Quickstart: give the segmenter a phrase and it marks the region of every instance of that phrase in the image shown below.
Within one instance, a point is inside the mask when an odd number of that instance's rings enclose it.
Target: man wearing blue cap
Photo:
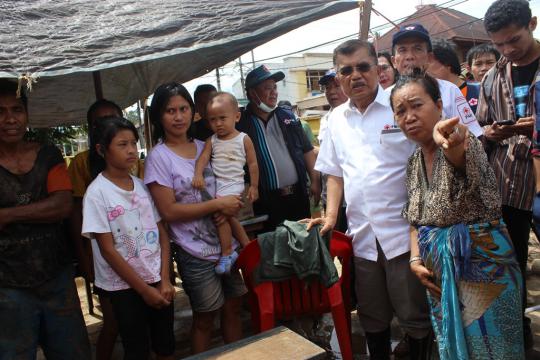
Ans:
[[[247,133],[254,143],[260,173],[259,180],[259,200],[254,203],[254,213],[259,214],[267,214],[269,218],[264,230],[271,231],[283,220],[297,220],[310,217],[309,192],[314,197],[315,203],[319,203],[320,193],[320,176],[314,169],[316,157],[312,145],[307,138],[300,122],[289,109],[277,106],[278,95],[276,83],[284,79],[285,75],[281,71],[273,73],[265,66],[261,65],[247,74],[245,85],[249,103],[244,111],[240,120],[237,125],[238,130]],[[308,190],[308,173],[312,182]]]
[[[335,69],[330,69],[319,79],[319,83],[323,88],[327,101],[330,106],[330,110],[321,119],[319,132],[318,137],[319,142],[323,141],[324,134],[327,127],[327,121],[333,109],[347,101],[347,96],[343,92],[339,83],[336,78],[336,73]]]
[[[411,74],[415,71],[425,71],[433,58],[432,45],[429,33],[421,24],[407,24],[400,27],[399,31],[393,35],[392,44],[392,62],[400,75],[407,75]],[[475,136],[480,136],[484,133],[477,120],[466,99],[463,95],[458,87],[448,81],[437,79],[443,104],[443,118],[447,118],[458,117],[462,123],[466,125]]]

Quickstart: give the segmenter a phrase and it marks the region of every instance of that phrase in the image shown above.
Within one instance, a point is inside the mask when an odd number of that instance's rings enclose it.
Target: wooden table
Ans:
[[[299,335],[285,327],[281,326],[271,330],[243,339],[234,343],[229,344],[195,355],[185,358],[185,360],[288,360],[321,360],[326,359],[326,354],[325,350]]]

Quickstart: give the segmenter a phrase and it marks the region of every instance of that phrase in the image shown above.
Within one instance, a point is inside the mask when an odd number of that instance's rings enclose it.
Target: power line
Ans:
[[[331,60],[327,60],[327,61],[316,63],[311,63],[302,65],[292,66],[287,67],[269,68],[272,70],[285,70],[299,68],[304,68],[312,66],[319,65],[331,64],[334,62]],[[251,70],[252,68],[250,67],[247,69]]]
[[[274,59],[296,54],[309,50],[327,45],[350,38],[359,36],[356,32],[352,34],[341,37],[322,43],[306,48],[298,50],[288,53],[284,54],[256,60],[252,60],[253,63],[259,63]],[[470,0],[462,0],[457,3],[447,6],[449,7],[441,8],[445,5],[459,0],[449,0],[435,5],[437,8],[432,11],[420,14],[415,14],[411,17],[410,15],[406,16],[393,20],[393,22],[398,22],[408,18],[410,20],[431,15],[431,14],[439,12],[451,7],[459,5]],[[392,24],[389,21],[380,25],[378,25],[370,29],[370,32],[380,30]],[[230,66],[223,66],[223,68],[234,68],[237,64]]]
[[[342,37],[323,43],[313,46],[306,48],[293,52],[276,56],[271,57],[263,59],[257,60],[254,62],[265,62],[265,61],[274,59],[291,55],[295,54],[309,50],[336,42],[353,36],[357,36],[356,32],[353,34]]]
[[[443,11],[451,7],[467,2],[469,0],[462,0],[459,2],[444,8],[440,7],[449,3],[455,2],[457,0],[449,0],[440,4],[436,4],[437,8],[433,11],[419,14],[413,14],[413,16],[405,16],[394,21],[401,21],[405,19],[412,20],[418,18],[427,16],[437,12]],[[351,37],[357,37],[356,33],[342,37],[300,50],[285,54],[254,61],[260,63],[269,60],[295,54],[333,43]],[[472,24],[478,21],[482,21],[484,18],[479,18],[463,24],[440,31],[429,35],[432,37],[442,33]],[[326,61],[324,62],[302,65],[276,68],[272,68],[272,70],[284,70],[297,68],[301,68],[309,66],[328,64],[332,61]],[[377,26],[372,29],[377,29],[390,24],[389,22]],[[222,67],[225,68],[234,69],[238,64],[235,63],[235,65]],[[288,82],[306,86],[307,84],[296,83],[291,81]],[[235,74],[222,74],[225,76],[235,76]],[[200,77],[214,77],[208,74]],[[252,70],[252,67],[246,66],[248,71]],[[385,48],[380,50],[386,50]]]
[[[431,39],[435,36],[446,32],[452,30],[457,29],[461,27],[467,26],[479,21],[483,21],[483,17],[468,22],[463,24],[458,25],[435,33],[430,34]],[[271,70],[283,70],[297,68],[302,68],[317,65],[328,64],[333,62],[329,61],[326,61],[324,62],[307,64],[305,65],[292,66],[288,67],[275,68],[271,68]],[[309,84],[295,82],[290,80],[286,80],[287,82],[303,86],[307,86]],[[214,75],[207,74],[200,77],[201,78],[205,78],[210,77],[215,78]],[[223,74],[223,76],[228,76],[235,77],[237,74]],[[253,70],[251,69],[253,68],[246,66],[242,68],[247,68],[247,71]],[[381,52],[388,49],[380,49]]]
[[[449,31],[453,30],[470,25],[476,22],[481,21],[485,18],[482,17],[468,22],[463,24],[459,25],[439,31],[440,32],[430,34],[430,38],[432,39],[437,35],[445,33]],[[389,50],[389,48],[385,48],[383,49],[378,50],[381,51]]]
[[[462,0],[454,4],[449,5],[446,7],[441,7],[458,0],[450,0],[439,4],[434,4],[437,8],[430,12],[418,14],[409,15],[393,20],[393,22],[400,22],[407,19],[409,20],[413,20],[418,18],[427,16],[447,9],[461,4],[466,2],[470,0]],[[375,26],[374,28],[370,29],[370,31],[375,31],[382,30],[390,25],[394,26],[389,21],[380,25]]]
[[[302,52],[326,45],[352,37],[357,37],[357,32],[352,34],[348,35],[338,38],[306,48],[292,52],[276,56],[256,60],[254,61],[259,63],[274,59],[296,54]],[[403,20],[408,19],[412,20],[417,18],[427,16],[437,12],[439,12],[451,7],[456,6],[463,3],[469,0],[461,0],[460,2],[451,5],[447,7],[443,8],[441,6],[457,1],[458,0],[449,0],[442,3],[434,5],[438,8],[432,11],[421,14],[418,14],[422,16],[416,16],[410,17],[410,15],[402,17],[398,19],[394,20],[394,22],[398,22]],[[373,31],[382,30],[392,23],[387,22],[369,29]]]
[[[257,60],[251,60],[257,63],[265,62],[265,61],[283,57],[300,53],[309,50],[327,45],[350,38],[356,38],[358,34],[354,33],[352,34],[341,37],[322,43],[306,48],[302,49],[292,52],[284,54]],[[411,20],[430,15],[464,3],[470,0],[462,0],[454,4],[449,5],[446,7],[441,7],[459,0],[449,0],[435,5],[437,8],[432,11],[419,14],[415,14],[406,16],[393,20],[393,22],[399,22],[406,19]],[[370,32],[382,30],[392,24],[390,22],[386,22],[370,29]],[[236,62],[235,65],[228,66],[226,65],[221,68],[233,69],[237,66]],[[250,70],[253,68],[249,67],[247,68]],[[288,69],[287,67],[279,69]],[[462,25],[455,27],[457,28],[464,25]],[[453,29],[453,28],[445,30],[445,31]],[[435,34],[431,34],[432,36]]]

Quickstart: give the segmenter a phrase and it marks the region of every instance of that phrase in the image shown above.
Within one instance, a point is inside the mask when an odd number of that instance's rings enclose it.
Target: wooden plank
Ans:
[[[200,354],[194,355],[184,359],[187,360],[288,360],[292,359],[299,360],[322,360],[326,358],[326,351],[285,327],[281,326],[270,330],[244,339],[237,342],[219,347]]]

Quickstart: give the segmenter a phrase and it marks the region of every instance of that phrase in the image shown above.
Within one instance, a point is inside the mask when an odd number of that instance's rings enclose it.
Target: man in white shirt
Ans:
[[[365,331],[371,359],[390,359],[390,322],[395,314],[410,338],[410,359],[426,359],[429,352],[431,327],[425,290],[409,269],[410,244],[409,225],[400,214],[407,199],[405,183],[407,161],[416,146],[406,138],[395,123],[389,101],[389,95],[378,83],[377,57],[372,44],[359,40],[349,40],[334,49],[334,64],[338,73],[337,78],[349,100],[333,110],[328,122],[328,128],[316,164],[316,170],[328,174],[327,214],[325,218],[312,220],[310,224],[323,223],[322,234],[334,228],[343,193],[347,204],[348,232],[353,238],[355,281],[359,320]]]
[[[409,24],[400,26],[400,30],[393,35],[392,46],[392,62],[400,75],[409,75],[416,71],[425,71],[429,64],[433,60],[432,46],[429,33],[421,24]],[[461,122],[466,125],[473,134],[478,137],[484,134],[477,120],[466,99],[458,87],[454,84],[445,80],[437,79],[443,104],[443,118],[459,117]],[[393,86],[387,89],[390,92]]]

